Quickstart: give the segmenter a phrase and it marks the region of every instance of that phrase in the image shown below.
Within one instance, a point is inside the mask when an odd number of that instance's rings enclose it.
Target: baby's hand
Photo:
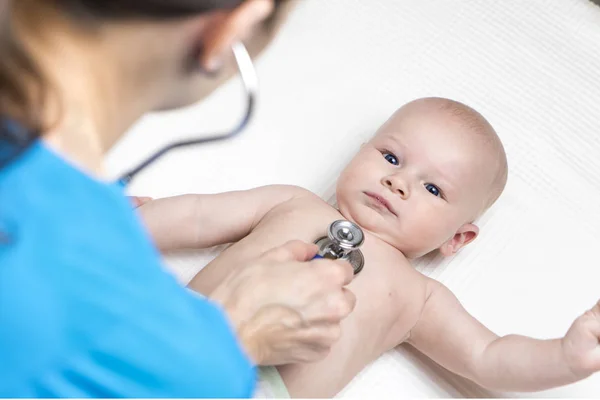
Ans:
[[[151,197],[127,196],[133,204],[133,208],[137,208],[153,200]]]
[[[600,300],[595,306],[576,319],[565,336],[562,340],[562,344],[563,354],[568,365],[577,378],[582,379],[600,370]]]

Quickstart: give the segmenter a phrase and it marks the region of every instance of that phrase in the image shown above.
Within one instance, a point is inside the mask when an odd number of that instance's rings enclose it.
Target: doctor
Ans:
[[[232,276],[206,300],[182,287],[164,270],[154,243],[146,234],[120,186],[103,180],[103,156],[136,120],[149,111],[179,107],[193,102],[212,88],[233,44],[261,26],[283,2],[265,0],[0,0],[0,397],[249,397],[254,391],[255,365],[317,360],[325,356],[334,341],[340,322],[354,308],[354,296],[343,287],[353,278],[351,265],[325,260],[310,261],[316,252],[315,246],[295,241],[246,262],[243,276]],[[302,325],[279,323],[286,315],[301,316]],[[270,289],[264,293],[253,293],[257,282]]]

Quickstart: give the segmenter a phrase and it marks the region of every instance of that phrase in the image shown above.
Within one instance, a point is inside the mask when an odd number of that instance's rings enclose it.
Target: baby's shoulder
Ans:
[[[271,190],[277,191],[280,198],[285,199],[285,201],[281,201],[272,211],[279,211],[293,209],[302,209],[307,207],[330,206],[316,194],[300,186],[288,185],[270,185]]]
[[[298,186],[294,185],[278,184],[269,185],[260,187],[253,190],[257,190],[261,191],[263,196],[272,196],[278,198],[280,201],[280,203],[284,203],[288,201],[295,200],[309,200],[320,199],[317,195],[305,188]]]
[[[340,218],[339,212],[322,198],[310,191],[301,187],[285,185],[280,185],[275,189],[284,195],[279,197],[286,200],[280,202],[264,215],[260,225],[270,222],[276,221],[278,225],[290,223],[304,225],[308,226],[319,221],[326,221],[324,223]]]

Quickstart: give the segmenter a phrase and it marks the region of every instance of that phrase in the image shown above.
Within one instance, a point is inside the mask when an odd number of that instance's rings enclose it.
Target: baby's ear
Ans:
[[[442,245],[439,250],[441,254],[447,257],[455,254],[462,248],[473,241],[479,235],[479,229],[476,225],[468,223],[459,228],[459,229],[452,238]]]

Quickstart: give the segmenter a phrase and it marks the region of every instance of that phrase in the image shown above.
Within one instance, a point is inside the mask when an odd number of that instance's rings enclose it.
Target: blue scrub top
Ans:
[[[0,397],[250,397],[254,391],[255,369],[243,352],[222,311],[216,306],[180,286],[161,264],[160,258],[121,188],[94,180],[69,164],[39,141],[0,171]]]

